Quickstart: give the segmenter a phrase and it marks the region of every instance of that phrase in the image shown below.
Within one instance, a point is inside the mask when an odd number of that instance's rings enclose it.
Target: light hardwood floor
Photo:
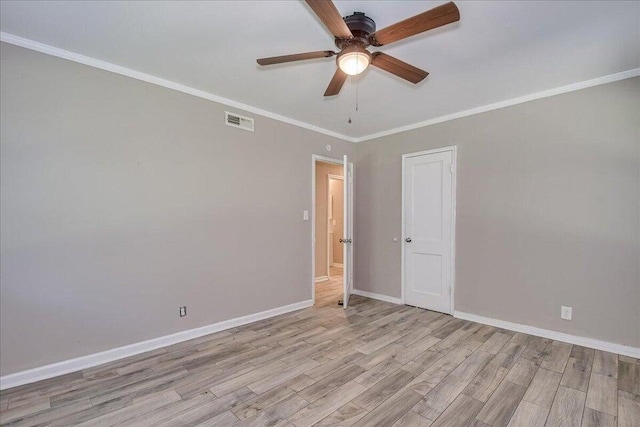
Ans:
[[[341,279],[317,284],[317,303],[314,307],[193,340],[76,373],[0,392],[1,425],[102,426],[390,426],[475,426],[640,426],[640,360],[490,327],[417,308],[396,305],[354,296],[347,311],[336,305],[341,296]]]
[[[330,267],[329,272],[329,280],[316,283],[315,295],[316,297],[315,306],[316,308],[327,307],[338,307],[338,301],[343,300],[343,268]]]

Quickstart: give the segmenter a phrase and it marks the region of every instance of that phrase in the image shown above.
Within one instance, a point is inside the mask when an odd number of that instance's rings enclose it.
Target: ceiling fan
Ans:
[[[330,50],[318,51],[257,59],[257,63],[262,66],[311,59],[337,56],[336,60],[338,67],[323,96],[338,95],[348,76],[360,74],[371,64],[415,84],[423,80],[429,73],[382,52],[369,53],[367,46],[383,46],[444,25],[459,21],[460,17],[459,10],[452,1],[377,31],[375,22],[360,11],[343,18],[331,0],[304,0],[334,36],[336,46],[341,50],[337,53]]]

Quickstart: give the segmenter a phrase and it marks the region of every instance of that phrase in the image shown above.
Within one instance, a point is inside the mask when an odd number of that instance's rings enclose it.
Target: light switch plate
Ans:
[[[303,213],[303,220],[305,220],[305,221],[309,219],[309,212],[306,210],[304,210]]]

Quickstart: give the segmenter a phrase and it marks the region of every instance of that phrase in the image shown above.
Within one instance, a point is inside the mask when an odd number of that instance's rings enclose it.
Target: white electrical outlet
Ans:
[[[561,318],[565,320],[571,320],[572,318],[572,307],[562,306],[561,307]]]

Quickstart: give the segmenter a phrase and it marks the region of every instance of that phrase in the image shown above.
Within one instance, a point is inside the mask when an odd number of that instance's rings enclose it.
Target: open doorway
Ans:
[[[343,288],[344,246],[342,242],[344,222],[344,168],[342,163],[316,160],[315,165],[315,252],[315,306],[337,306],[343,298]]]

